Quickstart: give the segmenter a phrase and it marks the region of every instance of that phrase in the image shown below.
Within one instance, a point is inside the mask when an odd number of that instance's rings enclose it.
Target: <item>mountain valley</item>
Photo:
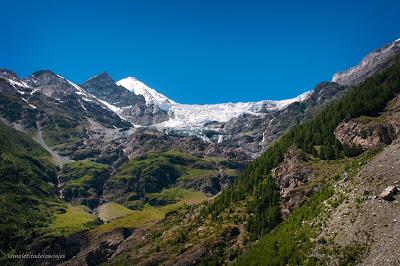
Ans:
[[[0,69],[0,167],[1,189],[0,263],[6,265],[214,265],[395,265],[400,263],[397,249],[400,216],[397,192],[399,188],[400,90],[400,39],[370,53],[355,67],[335,74],[331,81],[322,82],[299,96],[289,100],[210,104],[178,104],[132,76],[116,82],[106,71],[78,85],[49,70],[38,71],[22,79],[10,70]],[[10,259],[11,254],[64,254],[63,259]],[[392,187],[389,197],[381,196],[382,190]]]

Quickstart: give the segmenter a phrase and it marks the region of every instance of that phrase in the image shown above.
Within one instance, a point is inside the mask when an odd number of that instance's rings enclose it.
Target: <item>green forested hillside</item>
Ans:
[[[282,160],[285,152],[290,146],[294,145],[311,154],[322,159],[331,159],[354,154],[352,147],[344,147],[334,138],[334,130],[341,121],[364,115],[374,116],[379,114],[390,100],[400,91],[400,59],[398,55],[390,67],[367,79],[360,85],[352,89],[341,98],[326,107],[310,120],[292,129],[274,143],[257,159],[250,164],[232,186],[227,189],[202,211],[204,216],[210,215],[217,220],[221,212],[230,206],[235,206],[236,203],[245,199],[249,201],[248,211],[251,215],[248,222],[248,229],[250,234],[260,237],[279,223],[280,219],[277,197],[272,184],[273,180],[268,176],[272,168],[276,167]],[[260,187],[267,188],[260,191]]]
[[[282,222],[273,230],[262,237],[259,242],[251,246],[235,263],[236,265],[326,265],[321,258],[316,257],[309,255],[314,246],[319,231],[323,228],[323,223],[328,217],[327,213],[342,203],[345,199],[344,194],[340,193],[335,194],[335,189],[333,183],[340,180],[342,176],[336,175],[330,181],[322,185],[322,189],[311,196],[306,202],[296,209],[287,219]],[[344,159],[340,160],[341,170],[348,173],[348,177],[352,177],[357,173],[359,168],[369,160],[374,154],[374,152],[367,152],[357,157]],[[343,250],[336,249],[332,255],[339,257],[339,265],[353,265],[359,255],[363,251],[354,243]],[[317,241],[324,243],[326,239],[322,238]]]
[[[37,144],[27,135],[11,128],[0,121],[0,228],[0,245],[1,257],[8,252],[19,252],[23,250],[25,241],[36,231],[48,224],[51,218],[49,207],[56,199],[56,188],[53,184],[57,183],[56,176],[56,171],[55,167],[51,161],[50,155]]]

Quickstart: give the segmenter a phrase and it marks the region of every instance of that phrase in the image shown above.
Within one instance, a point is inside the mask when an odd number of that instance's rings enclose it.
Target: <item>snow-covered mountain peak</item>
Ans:
[[[163,109],[168,110],[171,104],[175,104],[175,102],[162,94],[151,88],[142,82],[133,77],[127,77],[116,82],[117,85],[121,86],[134,93],[137,95],[141,95],[145,98],[146,102],[146,104],[154,104],[159,106]]]

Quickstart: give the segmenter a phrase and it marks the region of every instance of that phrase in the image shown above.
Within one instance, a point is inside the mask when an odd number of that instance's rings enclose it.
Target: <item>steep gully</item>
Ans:
[[[53,161],[60,169],[57,175],[57,185],[59,190],[59,195],[62,199],[63,196],[63,192],[62,185],[60,178],[60,173],[64,165],[65,164],[69,162],[71,160],[67,157],[63,156],[61,156],[55,151],[46,144],[44,140],[41,126],[39,121],[36,122],[37,131],[34,135],[33,138],[36,142],[44,148],[51,156],[53,160]]]

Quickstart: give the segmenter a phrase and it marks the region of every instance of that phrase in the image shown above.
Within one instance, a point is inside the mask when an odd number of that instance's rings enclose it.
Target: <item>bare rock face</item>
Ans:
[[[361,146],[364,150],[368,149],[379,148],[383,146],[391,143],[397,136],[394,129],[391,125],[387,125],[376,121],[372,121],[366,122],[355,119],[347,122],[343,122],[339,124],[335,131],[335,136],[342,144],[353,145],[357,145]]]
[[[131,159],[146,153],[151,152],[165,152],[172,149],[192,154],[197,155],[203,154],[208,144],[203,141],[195,136],[185,137],[174,136],[166,134],[156,129],[152,128],[138,128],[134,133],[130,135],[124,144],[124,153]]]
[[[27,85],[38,90],[45,95],[49,97],[62,99],[67,96],[75,93],[76,89],[66,80],[49,70],[42,70],[35,72],[30,76],[23,80]]]
[[[362,82],[365,78],[369,77],[389,64],[394,55],[400,52],[400,39],[399,39],[385,46],[370,53],[366,56],[363,59],[358,65],[344,71],[336,73],[332,78],[332,82],[347,86],[351,86],[356,85]]]
[[[89,231],[85,233],[81,242],[81,247],[80,251],[76,253],[74,257],[67,261],[58,265],[98,265],[107,261],[113,254],[117,250],[119,245],[125,241],[132,233],[134,229],[121,228],[117,228],[112,231],[104,233],[98,236],[91,235]]]
[[[120,114],[126,119],[134,124],[145,126],[151,125],[168,120],[168,116],[167,111],[163,110],[156,105],[152,104],[148,105],[142,95],[137,95],[129,91],[125,88],[116,84],[110,75],[104,72],[91,78],[81,85],[81,87],[101,100],[120,108]]]
[[[315,188],[312,188],[308,190],[298,190],[299,187],[310,182],[315,176],[312,171],[312,169],[307,163],[307,158],[298,148],[291,147],[284,156],[284,160],[276,168],[272,170],[273,176],[278,184],[280,190],[280,194],[282,198],[282,211],[284,215],[288,215],[291,211],[302,203],[307,197],[309,195],[314,192]]]
[[[387,106],[385,111],[380,117],[362,117],[357,119],[353,119],[347,122],[343,122],[338,125],[334,133],[337,140],[339,140],[342,144],[355,145],[361,146],[364,150],[369,149],[379,148],[383,146],[391,144],[392,142],[400,137],[400,96],[396,96]]]
[[[212,156],[233,159],[240,161],[246,161],[250,159],[247,153],[235,147],[219,145],[215,143],[207,142],[196,136],[181,135],[172,133],[166,133],[154,128],[137,128],[127,139],[124,143],[124,153],[131,159],[149,152],[165,152],[169,150],[175,150],[191,154],[197,156]]]

